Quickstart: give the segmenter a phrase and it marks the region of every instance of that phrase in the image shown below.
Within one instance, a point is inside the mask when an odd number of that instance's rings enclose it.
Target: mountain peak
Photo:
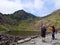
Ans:
[[[60,9],[56,10],[55,9],[54,13],[60,13]]]
[[[23,10],[19,10],[15,12],[13,13],[25,13],[25,11]]]
[[[60,9],[56,10],[59,11],[60,11]]]
[[[44,17],[54,16],[52,17],[59,16],[60,16],[60,9],[53,11],[52,13]]]
[[[0,15],[3,15],[1,12]]]

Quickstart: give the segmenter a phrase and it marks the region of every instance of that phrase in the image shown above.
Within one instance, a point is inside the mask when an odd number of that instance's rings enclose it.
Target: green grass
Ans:
[[[6,33],[9,33],[7,34],[15,35],[26,36],[37,35],[39,35],[40,32],[34,31],[11,31]]]

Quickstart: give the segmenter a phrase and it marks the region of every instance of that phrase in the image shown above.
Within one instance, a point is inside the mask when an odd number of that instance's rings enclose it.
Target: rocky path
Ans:
[[[56,40],[51,40],[51,34],[47,35],[46,38],[46,42],[42,42],[41,39],[41,37],[38,37],[34,39],[32,39],[29,41],[24,43],[18,44],[16,45],[60,45],[60,33],[57,33],[56,36]]]

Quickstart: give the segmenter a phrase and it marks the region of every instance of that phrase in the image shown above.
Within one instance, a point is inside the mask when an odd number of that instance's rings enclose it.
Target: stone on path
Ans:
[[[55,40],[51,40],[51,34],[47,35],[46,38],[46,42],[42,42],[41,37],[38,37],[27,42],[20,44],[17,45],[60,45],[60,33],[57,33],[56,36],[57,39]]]

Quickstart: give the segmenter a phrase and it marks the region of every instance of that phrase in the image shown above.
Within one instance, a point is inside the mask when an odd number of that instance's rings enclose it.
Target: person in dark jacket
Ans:
[[[46,30],[46,24],[43,24],[41,28],[41,33],[42,41],[45,42]]]
[[[55,38],[55,33],[56,31],[54,26],[50,26],[50,28],[52,36],[52,40],[56,39]]]

